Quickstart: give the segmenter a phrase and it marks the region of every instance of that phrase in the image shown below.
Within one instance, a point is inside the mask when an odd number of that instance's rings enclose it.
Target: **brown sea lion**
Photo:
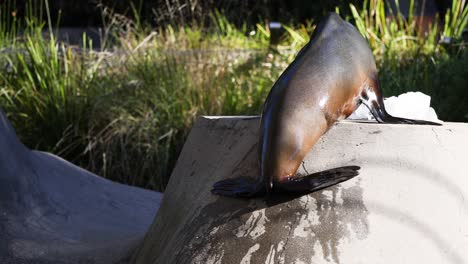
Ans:
[[[265,102],[262,112],[259,145],[259,157],[261,172],[260,179],[239,178],[223,180],[214,184],[212,193],[225,196],[246,197],[259,196],[274,192],[284,192],[307,193],[322,189],[357,176],[361,167],[355,166],[341,167],[304,176],[295,176],[296,172],[306,155],[318,140],[335,122],[351,115],[362,102],[367,106],[378,122],[432,125],[441,125],[433,122],[393,117],[386,112],[378,80],[378,73],[374,57],[366,41],[354,27],[335,13],[331,13],[320,22],[309,41],[298,54],[295,59],[282,74],[272,88]]]

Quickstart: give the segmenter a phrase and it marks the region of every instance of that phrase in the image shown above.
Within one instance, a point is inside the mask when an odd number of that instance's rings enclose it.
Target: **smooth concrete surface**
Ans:
[[[0,108],[0,263],[42,264],[57,263],[63,264],[68,263],[126,263],[133,252],[144,236],[159,207],[162,194],[112,182],[92,174],[52,154],[30,150],[21,144],[5,115]]]
[[[446,123],[442,126],[420,126],[349,122],[345,121],[337,124],[324,136],[308,155],[299,173],[313,172],[345,165],[358,165],[362,167],[360,175],[346,182],[318,192],[300,197],[276,196],[267,199],[235,199],[212,195],[210,191],[212,184],[221,179],[239,176],[257,176],[259,172],[256,159],[259,120],[255,118],[200,118],[192,130],[177,163],[158,213],[142,245],[132,259],[134,263],[387,263],[468,263],[468,123]]]

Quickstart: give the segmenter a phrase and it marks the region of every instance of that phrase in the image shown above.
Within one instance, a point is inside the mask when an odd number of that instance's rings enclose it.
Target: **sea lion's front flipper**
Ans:
[[[400,124],[404,124],[427,125],[432,125],[441,126],[442,124],[424,120],[417,120],[395,117],[386,112],[385,106],[380,92],[375,92],[372,88],[363,91],[360,99],[363,104],[367,107],[375,118],[379,123]]]
[[[323,189],[348,180],[355,177],[355,176],[359,175],[360,166],[344,166],[346,167],[341,167],[327,170],[315,173],[300,177],[292,177],[284,178],[283,181],[274,183],[273,192],[299,193],[309,193]]]
[[[265,184],[257,182],[253,178],[247,177],[241,177],[235,178],[222,180],[215,183],[211,191],[213,194],[231,197],[241,197],[248,198],[264,196],[267,192]]]

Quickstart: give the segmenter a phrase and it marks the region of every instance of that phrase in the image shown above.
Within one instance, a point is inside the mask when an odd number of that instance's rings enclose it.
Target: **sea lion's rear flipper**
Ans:
[[[337,184],[346,181],[359,175],[360,166],[344,166],[346,167],[341,167],[327,170],[315,173],[300,177],[293,177],[285,178],[285,180],[274,184],[273,191],[275,192],[298,193],[309,193],[323,189]]]
[[[365,90],[361,95],[361,101],[370,111],[379,123],[400,124],[405,124],[428,125],[434,125],[439,126],[443,124],[422,120],[417,120],[395,117],[389,114],[386,111],[383,101],[382,96],[375,92],[371,90]]]
[[[241,197],[248,198],[264,196],[266,193],[266,184],[260,183],[249,177],[240,177],[236,178],[222,180],[215,183],[211,191],[213,194],[231,197]]]

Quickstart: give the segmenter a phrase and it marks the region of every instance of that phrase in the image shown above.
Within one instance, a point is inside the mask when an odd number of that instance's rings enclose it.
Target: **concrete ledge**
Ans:
[[[468,257],[468,174],[466,166],[468,154],[468,124],[446,123],[441,127],[342,122],[333,127],[318,143],[307,157],[300,173],[316,171],[346,165],[358,165],[362,167],[360,176],[339,185],[302,197],[277,197],[273,200],[242,200],[215,196],[210,193],[212,184],[221,179],[239,176],[257,176],[256,148],[259,120],[254,118],[200,118],[192,130],[177,163],[159,211],[141,247],[134,257],[133,263],[465,263]]]
[[[159,207],[162,194],[109,181],[80,168],[52,154],[29,150],[18,139],[14,130],[0,108],[0,263],[42,264],[111,263],[127,261],[144,236]]]

